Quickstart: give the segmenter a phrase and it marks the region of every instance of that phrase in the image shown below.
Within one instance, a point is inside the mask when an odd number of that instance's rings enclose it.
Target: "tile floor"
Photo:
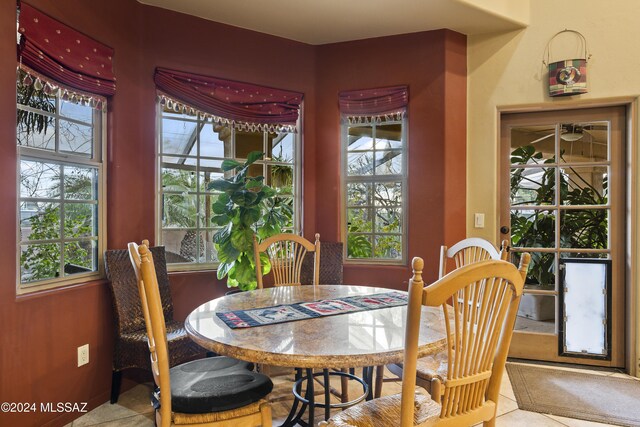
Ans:
[[[90,412],[77,419],[64,427],[87,427],[91,426],[112,427],[154,427],[153,412],[149,402],[150,384],[141,384],[120,395],[119,403],[112,405],[107,402]],[[501,388],[501,393],[498,409],[497,427],[593,427],[610,425],[520,410],[517,405],[508,376],[505,371]],[[291,404],[291,387],[290,376],[285,374],[274,377],[274,391],[271,395],[274,424],[276,427],[285,419]],[[565,367],[547,366],[541,366],[550,369],[576,370],[597,375],[612,375],[620,377],[631,378],[627,375],[617,372],[579,369]],[[384,383],[383,394],[391,394],[400,392],[400,381]],[[351,392],[354,397],[357,392],[355,383]],[[390,379],[394,376],[386,372]],[[317,422],[322,418],[317,417]]]

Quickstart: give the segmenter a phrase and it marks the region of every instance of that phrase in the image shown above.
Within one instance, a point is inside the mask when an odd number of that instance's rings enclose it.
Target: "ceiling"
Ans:
[[[316,0],[137,0],[141,3],[175,11],[230,25],[315,45],[447,28],[467,35],[523,29],[528,23],[529,0]]]

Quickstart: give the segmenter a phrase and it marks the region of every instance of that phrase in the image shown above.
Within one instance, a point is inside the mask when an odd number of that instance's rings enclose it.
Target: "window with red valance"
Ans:
[[[298,233],[301,228],[301,135],[297,130],[302,99],[301,93],[179,71],[158,68],[155,73],[155,82],[159,93],[158,124],[159,195],[157,208],[159,231],[156,241],[165,246],[170,271],[217,268],[219,261],[213,237],[221,228],[213,221],[214,203],[220,195],[208,186],[213,181],[228,174],[221,167],[224,160],[230,159],[242,162],[252,150],[265,152],[264,158],[251,166],[250,175],[264,177],[264,182],[277,192],[276,203],[284,208],[286,218],[284,231]]]
[[[109,47],[47,15],[27,3],[22,2],[19,7],[18,32],[20,36],[18,48],[18,59],[20,67],[27,73],[26,84],[35,84],[50,93],[56,92],[60,85],[67,98],[75,97],[80,101],[84,100],[94,105],[104,106],[99,97],[92,97],[91,95],[111,96],[115,93],[116,86],[113,65],[114,50]]]
[[[303,97],[301,93],[258,85],[162,68],[157,68],[154,79],[157,87],[161,94],[163,106],[168,100],[175,111],[188,112],[195,109],[204,113],[215,122],[226,123],[233,122],[236,128],[241,127],[248,129],[273,130],[283,129],[295,130]]]
[[[408,88],[404,86],[391,87],[344,91],[339,93],[339,102],[342,119],[343,155],[345,159],[343,172],[345,221],[342,234],[347,243],[345,257],[348,262],[406,264],[407,230],[407,211],[406,194],[408,173],[407,168],[407,124]]]

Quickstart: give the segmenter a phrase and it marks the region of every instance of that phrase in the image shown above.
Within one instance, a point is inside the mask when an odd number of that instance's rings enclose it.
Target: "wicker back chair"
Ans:
[[[320,263],[318,284],[343,284],[343,242],[327,242],[323,241],[320,245]],[[307,253],[302,265],[301,274],[301,284],[312,284],[314,271],[315,253]]]
[[[136,275],[142,313],[145,320],[151,366],[151,370],[157,387],[154,397],[156,410],[156,426],[165,427],[184,424],[193,427],[203,427],[256,426],[271,427],[271,409],[265,398],[271,391],[274,386],[268,377],[251,371],[251,364],[226,357],[215,357],[196,360],[170,368],[167,334],[158,282],[152,255],[145,242],[140,246],[134,243],[129,243],[129,252],[132,265]]]
[[[131,368],[137,368],[149,371],[151,367],[147,353],[148,351],[144,317],[141,309],[137,281],[127,250],[109,250],[104,253],[106,274],[110,284],[115,323],[115,338],[112,373],[111,403],[117,403],[120,390],[122,371]],[[166,321],[167,330],[170,336],[169,343],[171,357],[170,362],[172,366],[195,358],[200,355],[204,355],[205,351],[188,337],[184,328],[184,323],[173,319],[173,308],[165,259],[165,247],[153,247],[149,249],[153,255],[157,274],[163,311]]]
[[[409,300],[407,310],[404,363],[405,369],[401,394],[380,398],[351,408],[335,416],[319,426],[340,427],[352,426],[391,427],[410,427],[421,425],[455,427],[471,426],[483,422],[485,426],[492,426],[495,422],[500,386],[530,257],[524,253],[518,270],[511,264],[501,260],[489,260],[471,264],[460,268],[426,288],[422,279],[423,260],[415,257],[412,263],[414,273],[409,285]],[[421,310],[423,306],[442,307],[445,320],[452,314],[453,320],[446,322],[448,367],[446,381],[435,380],[434,389],[442,390],[432,400],[416,393],[415,371],[417,362]]]
[[[275,286],[297,286],[301,285],[301,273],[303,262],[308,252],[314,252],[314,262],[313,285],[317,285],[319,280],[320,254],[320,247],[319,234],[315,234],[315,243],[310,242],[304,238],[294,234],[288,233],[281,233],[270,237],[259,243],[254,235],[254,255],[257,280],[259,289],[263,289],[263,282],[261,254],[265,252],[270,262]]]

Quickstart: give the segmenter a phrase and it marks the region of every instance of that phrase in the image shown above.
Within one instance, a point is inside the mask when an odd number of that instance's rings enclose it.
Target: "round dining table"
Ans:
[[[224,296],[205,303],[194,310],[185,321],[186,330],[193,340],[203,347],[216,353],[247,361],[285,367],[306,368],[334,368],[376,366],[402,362],[404,353],[404,342],[406,315],[406,305],[372,310],[346,313],[254,327],[230,329],[215,313],[306,302],[360,295],[367,295],[395,291],[390,289],[364,286],[334,285],[313,286],[285,286],[261,289]],[[422,357],[442,350],[447,342],[442,309],[423,306],[419,339],[418,357]]]
[[[217,313],[268,307],[362,295],[368,295],[399,291],[377,287],[342,285],[297,286],[283,286],[236,293],[218,298],[203,304],[190,313],[185,322],[186,330],[193,340],[203,347],[218,354],[261,364],[297,368],[306,368],[310,376],[313,368],[334,369],[379,366],[403,362],[406,315],[406,305],[332,315],[274,324],[232,329],[218,317]],[[447,344],[443,310],[423,305],[417,355],[421,357],[442,351]],[[311,418],[313,413],[313,402],[309,409]],[[294,419],[301,424],[299,415]]]

